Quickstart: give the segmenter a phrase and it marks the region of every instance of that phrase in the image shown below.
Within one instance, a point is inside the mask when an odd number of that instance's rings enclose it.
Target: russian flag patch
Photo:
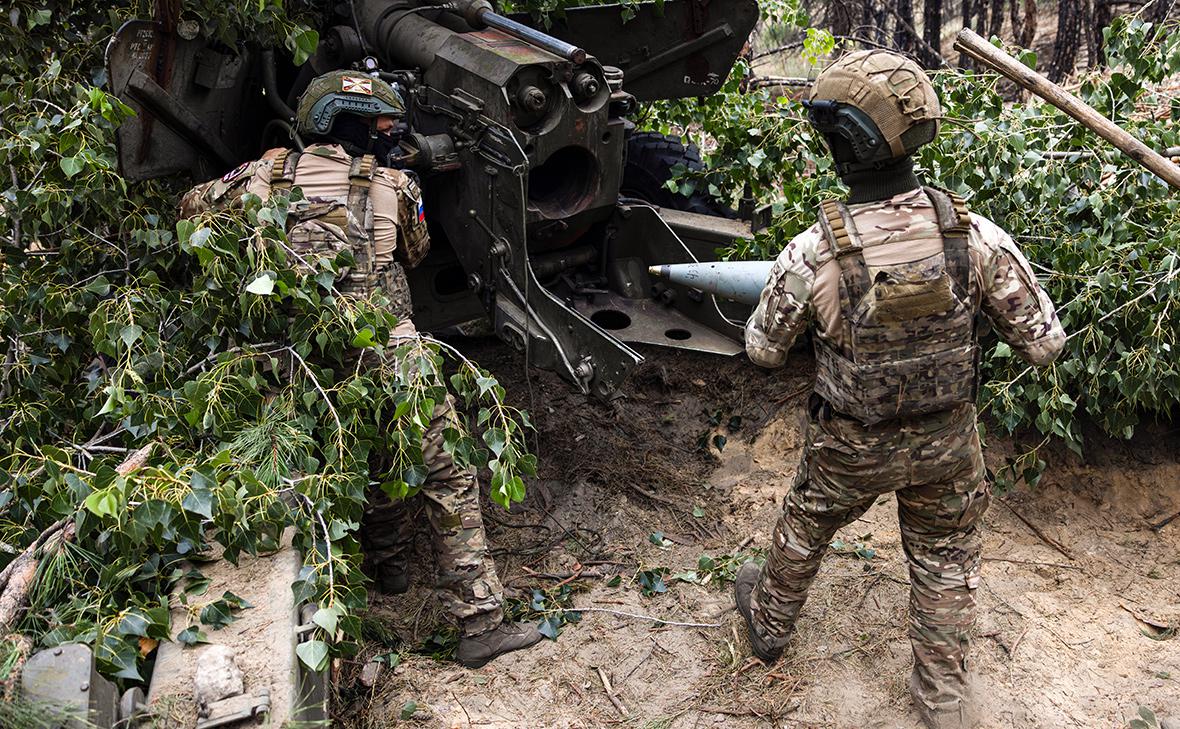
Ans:
[[[417,204],[417,221],[422,224],[425,220],[424,205],[420,200]]]

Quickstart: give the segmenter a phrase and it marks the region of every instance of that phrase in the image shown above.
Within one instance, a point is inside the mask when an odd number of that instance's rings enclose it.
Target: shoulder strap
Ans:
[[[283,149],[274,157],[270,180],[271,190],[290,190],[293,184],[296,170],[301,152]]]
[[[948,272],[964,297],[970,295],[970,262],[967,242],[970,229],[970,215],[965,200],[953,192],[926,186],[924,190],[934,206],[940,230],[943,236],[944,254]]]
[[[847,298],[843,303],[848,314],[857,306],[867,292],[871,284],[866,263],[863,256],[861,241],[850,212],[842,202],[830,200],[821,204],[819,212],[819,221],[834,255],[841,268],[841,274]]]
[[[361,240],[352,241],[354,258],[359,273],[364,276],[370,275],[375,264],[375,243],[371,205],[369,203],[369,193],[376,166],[376,159],[373,154],[352,158],[349,173],[349,188],[347,205],[350,216],[361,226],[362,230],[357,232],[364,236]]]
[[[373,176],[376,169],[376,158],[372,155],[365,155],[361,157],[354,157],[350,166],[349,177],[348,209],[362,223],[367,223],[365,211]]]

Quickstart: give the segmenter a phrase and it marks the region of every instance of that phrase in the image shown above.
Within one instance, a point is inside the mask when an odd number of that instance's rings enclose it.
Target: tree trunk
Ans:
[[[830,30],[834,35],[841,36],[845,36],[849,35],[852,27],[852,17],[847,4],[842,0],[828,0],[826,7],[826,20]]]
[[[1161,22],[1165,19],[1172,4],[1172,0],[1151,0],[1146,5],[1143,11],[1142,16],[1143,20],[1157,24]]]
[[[1085,68],[1093,68],[1098,51],[1098,37],[1101,31],[1095,32],[1095,9],[1093,0],[1081,0],[1081,15],[1080,32],[1084,39],[1086,52]]]
[[[1037,13],[1036,0],[1024,0],[1024,21],[1020,33],[1018,41],[1019,45],[1025,48],[1030,48],[1036,35],[1037,23]],[[1013,0],[1014,3],[1019,0]]]
[[[923,0],[923,37],[928,47],[923,49],[923,63],[929,68],[935,68],[939,66],[939,59],[934,54],[942,55],[941,37],[942,33],[942,0]]]
[[[875,40],[881,44],[886,44],[889,39],[887,31],[887,27],[889,18],[885,3],[891,0],[873,0],[872,4],[873,10],[872,16],[875,35]]]
[[[900,22],[896,23],[895,42],[898,49],[905,53],[913,53],[915,45],[915,39],[909,29],[914,26],[914,17],[913,0],[896,0],[896,12]]]
[[[1093,56],[1090,61],[1091,68],[1105,63],[1104,38],[1103,31],[1113,21],[1111,3],[1103,0],[1096,0],[1094,9],[1093,38]]]
[[[1005,0],[991,0],[991,11],[990,24],[988,30],[988,37],[1001,35],[1003,25]]]
[[[962,27],[967,28],[973,28],[972,24],[976,1],[982,3],[984,0],[962,0],[961,14],[962,20]],[[959,61],[959,68],[970,69],[973,65],[971,59],[967,56],[961,54]]]
[[[1047,71],[1048,78],[1055,83],[1059,83],[1075,69],[1081,33],[1082,8],[1080,0],[1059,0],[1056,37],[1053,48],[1053,57]]]

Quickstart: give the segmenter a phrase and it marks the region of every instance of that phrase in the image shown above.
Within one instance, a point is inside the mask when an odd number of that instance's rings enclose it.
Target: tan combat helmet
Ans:
[[[405,113],[405,104],[399,92],[389,83],[364,73],[344,71],[334,71],[314,78],[300,97],[296,117],[296,128],[299,133],[316,136],[325,136],[329,134],[338,116],[342,114],[351,114],[364,118],[374,119],[381,116],[402,117]]]
[[[813,84],[807,102],[809,120],[827,139],[839,168],[864,169],[909,155],[936,137],[941,116],[941,107],[936,93],[927,75],[917,63],[898,54],[879,50],[865,50],[847,54],[824,69]]]

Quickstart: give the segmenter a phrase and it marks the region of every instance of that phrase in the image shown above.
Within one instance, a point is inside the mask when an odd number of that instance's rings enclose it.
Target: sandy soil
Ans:
[[[911,660],[904,627],[908,588],[893,499],[882,499],[834,541],[784,660],[771,668],[751,659],[732,602],[730,583],[690,584],[670,577],[696,568],[700,555],[755,554],[767,545],[780,500],[791,482],[800,453],[801,394],[810,377],[808,357],[795,356],[784,373],[761,373],[743,362],[651,349],[625,401],[612,408],[587,403],[547,374],[509,384],[513,396],[536,416],[543,471],[519,513],[491,512],[490,534],[504,580],[515,590],[570,584],[576,606],[621,611],[716,627],[662,625],[609,613],[587,612],[554,640],[472,671],[419,654],[402,652],[403,662],[367,689],[358,682],[360,663],[383,648],[372,646],[340,671],[342,726],[395,726],[407,701],[418,707],[406,724],[435,727],[756,727],[918,727],[905,686]],[[1180,639],[1167,637],[1180,625],[1180,519],[1156,531],[1151,525],[1180,510],[1180,435],[1175,428],[1151,426],[1131,444],[1092,438],[1088,461],[1055,452],[1040,487],[997,497],[986,517],[986,559],[974,656],[987,727],[1122,727],[1143,704],[1163,716],[1180,717]],[[373,615],[411,646],[420,645],[443,622],[429,591],[430,561],[422,538],[422,560],[409,596],[375,604]],[[512,356],[477,347],[473,354],[507,380],[521,365]],[[636,574],[666,566],[667,593],[643,597]],[[724,450],[697,451],[699,437],[725,435]],[[996,468],[1013,444],[993,441],[987,455]],[[658,530],[669,542],[659,547],[648,537]]]

